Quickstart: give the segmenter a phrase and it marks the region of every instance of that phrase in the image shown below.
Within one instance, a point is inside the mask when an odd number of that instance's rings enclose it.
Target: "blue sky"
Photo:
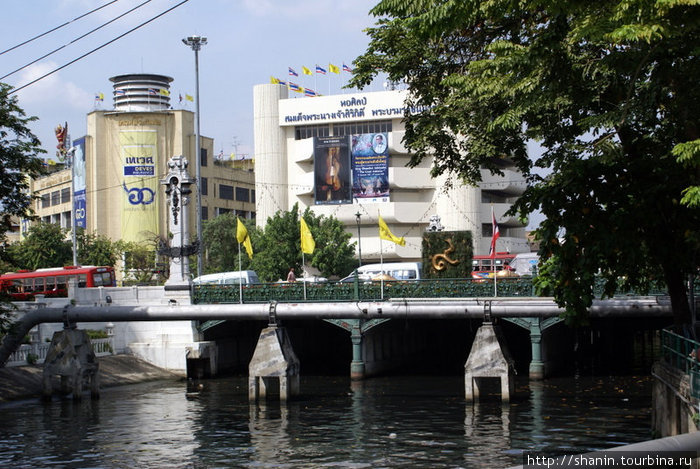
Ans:
[[[351,74],[303,77],[301,67],[308,67],[349,64],[365,50],[368,40],[363,30],[375,22],[368,12],[376,4],[374,0],[190,0],[174,10],[92,54],[46,78],[18,92],[19,104],[28,114],[39,118],[31,127],[50,155],[55,155],[54,127],[67,121],[71,138],[78,138],[86,133],[86,114],[96,108],[112,109],[112,89],[109,77],[129,73],[158,73],[174,78],[171,88],[171,104],[178,109],[178,94],[195,94],[194,52],[180,41],[191,34],[205,36],[209,39],[199,55],[200,68],[201,134],[215,139],[215,151],[229,155],[237,145],[238,154],[253,154],[253,85],[269,82],[271,76],[288,79],[288,67],[293,67],[301,77],[295,82],[325,94],[338,93]],[[112,0],[33,0],[3,3],[4,26],[0,30],[0,49],[4,50],[65,23],[71,23],[57,31],[0,56],[0,77],[58,48],[58,52],[2,80],[17,88],[111,40],[177,4],[182,0],[153,0],[127,16],[72,44],[75,39],[145,1],[141,0],[119,0],[93,14],[75,21],[71,20]],[[105,95],[104,103],[95,102],[95,94],[101,92]],[[183,106],[194,111],[194,104],[183,101]],[[375,83],[372,89],[380,90],[382,83]]]

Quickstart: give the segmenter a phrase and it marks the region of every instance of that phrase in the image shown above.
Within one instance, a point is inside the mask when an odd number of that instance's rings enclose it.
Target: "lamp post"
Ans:
[[[355,214],[357,224],[358,236],[358,263],[359,263],[358,267],[362,267],[361,248],[361,236],[360,227],[361,215],[359,211]]]
[[[195,163],[196,173],[195,175],[197,187],[196,208],[196,216],[195,218],[198,244],[197,259],[197,276],[203,275],[203,254],[204,246],[202,238],[202,219],[201,186],[201,147],[200,124],[200,112],[199,79],[198,53],[202,46],[207,44],[207,38],[200,36],[190,36],[182,40],[182,42],[193,49],[195,56],[195,95],[196,105],[195,109],[196,121],[196,150]]]

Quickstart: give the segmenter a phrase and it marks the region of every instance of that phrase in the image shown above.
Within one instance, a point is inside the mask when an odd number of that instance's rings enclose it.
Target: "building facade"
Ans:
[[[162,180],[168,172],[167,162],[172,156],[182,155],[188,160],[190,177],[194,178],[196,145],[194,113],[184,109],[173,109],[170,105],[170,77],[142,73],[112,77],[114,110],[94,110],[87,115],[87,135],[72,142],[72,167],[31,181],[31,190],[38,198],[34,205],[36,213],[42,221],[56,223],[67,229],[71,228],[71,207],[75,207],[75,223],[89,232],[107,236],[113,240],[122,240],[153,245],[156,239],[168,239],[168,211]],[[227,212],[233,212],[244,218],[254,218],[256,198],[252,162],[223,161],[214,157],[212,138],[201,137],[202,219],[206,220]],[[194,193],[188,206],[191,238],[196,237],[195,220],[196,205]]]
[[[488,254],[492,232],[491,209],[498,221],[500,232],[497,251],[529,252],[524,225],[516,218],[504,215],[525,188],[524,177],[505,159],[501,161],[504,176],[493,176],[487,171],[482,172],[482,183],[475,187],[464,185],[453,174],[432,178],[430,174],[432,162],[426,159],[416,168],[407,168],[411,156],[402,143],[404,135],[405,91],[364,92],[308,98],[291,98],[286,87],[276,84],[265,84],[254,87],[254,121],[257,224],[262,227],[277,210],[290,210],[296,202],[302,211],[309,207],[317,214],[337,217],[353,237],[351,241],[359,241],[363,262],[377,260],[420,260],[422,237],[432,218],[438,216],[444,230],[467,230],[473,232],[474,254]],[[379,239],[378,216],[385,221],[393,234],[405,238],[405,247]]]

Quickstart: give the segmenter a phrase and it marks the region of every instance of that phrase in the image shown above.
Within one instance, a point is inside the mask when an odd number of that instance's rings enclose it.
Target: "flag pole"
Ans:
[[[303,248],[302,250],[302,272],[301,272],[303,283],[303,290],[304,300],[308,299],[307,298],[306,282],[305,271],[305,258]]]
[[[382,301],[384,298],[384,279],[383,258],[383,244],[381,234],[380,237],[380,262],[381,270],[380,277],[381,297]],[[378,217],[381,218],[380,212],[378,209]]]
[[[241,266],[242,268],[241,253],[241,244],[239,241],[238,245],[238,249],[239,271],[239,303],[242,304],[242,271]]]

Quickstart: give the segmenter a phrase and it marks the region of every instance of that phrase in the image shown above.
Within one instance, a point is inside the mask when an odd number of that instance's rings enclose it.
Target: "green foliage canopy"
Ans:
[[[525,1],[383,0],[371,11],[378,19],[376,26],[367,30],[370,40],[367,52],[355,61],[355,75],[349,86],[367,86],[378,73],[385,72],[391,80],[408,84],[407,108],[420,110],[406,117],[405,145],[413,154],[410,165],[416,165],[425,157],[434,157],[433,174],[456,173],[467,182],[478,183],[482,166],[499,174],[499,159],[508,158],[526,175],[528,186],[513,208],[523,217],[539,209],[546,218],[537,231],[541,256],[548,259],[541,270],[539,287],[566,307],[569,319],[583,319],[592,300],[593,278],[601,274],[607,281],[606,294],[611,295],[618,284],[641,290],[658,278],[668,285],[677,325],[691,322],[684,277],[698,268],[700,137],[700,87],[700,6],[697,1],[677,0]],[[528,155],[527,143],[537,141],[543,149],[541,155]]]

